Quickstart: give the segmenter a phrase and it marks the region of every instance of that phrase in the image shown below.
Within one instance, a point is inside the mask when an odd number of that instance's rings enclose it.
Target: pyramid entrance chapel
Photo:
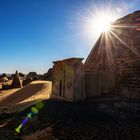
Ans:
[[[96,96],[114,95],[125,96],[132,98],[140,98],[140,11],[137,11],[124,17],[118,20],[112,24],[111,32],[107,33],[102,33],[93,47],[86,60],[84,64],[82,62],[83,58],[71,58],[54,62],[53,71],[53,92],[52,97],[59,98],[72,101],[81,100],[88,98],[92,98]]]

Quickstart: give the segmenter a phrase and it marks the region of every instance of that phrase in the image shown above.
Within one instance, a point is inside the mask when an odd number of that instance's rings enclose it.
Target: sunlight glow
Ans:
[[[103,33],[108,33],[112,31],[112,25],[114,21],[118,19],[118,15],[111,11],[103,11],[99,10],[99,11],[94,13],[94,11],[92,12],[87,16],[82,18],[83,20],[83,27],[82,27],[85,32],[84,33],[86,37],[93,39],[93,38],[96,39]]]
[[[138,23],[130,24],[126,19],[124,21],[122,18],[124,14],[123,12],[123,8],[114,6],[113,7],[112,0],[107,0],[109,1],[105,5],[99,6],[101,5],[96,6],[96,4],[94,0],[92,0],[90,6],[92,7],[88,7],[87,10],[82,9],[81,12],[77,12],[78,18],[77,27],[79,28],[80,26],[80,29],[77,35],[84,39],[85,39],[89,42],[90,46],[86,49],[90,50],[93,48],[93,44],[96,44],[94,45],[95,47],[97,42],[98,44],[98,51],[96,54],[97,59],[105,54],[101,53],[105,52],[106,57],[108,62],[109,62],[110,68],[114,65],[114,53],[120,46],[132,52],[135,56],[140,56],[134,48],[132,48],[133,42],[128,43],[128,36],[130,35],[125,34],[126,29],[131,31],[129,32],[135,31],[139,32],[140,30],[140,23]],[[140,20],[139,17],[135,20],[138,22]],[[126,16],[125,18],[126,18],[130,19]],[[100,54],[100,56],[97,55]]]
[[[108,32],[111,28],[112,17],[108,15],[104,14],[102,14],[98,16],[97,19],[96,18],[93,22],[93,27],[96,31],[96,32],[100,33],[104,32]]]

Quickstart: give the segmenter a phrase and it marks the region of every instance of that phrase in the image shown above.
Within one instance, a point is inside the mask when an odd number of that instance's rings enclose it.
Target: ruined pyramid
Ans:
[[[12,85],[11,84],[12,88],[21,88],[22,86],[19,76],[18,72],[17,70],[13,78]]]
[[[90,97],[109,94],[115,94],[126,95],[130,97],[136,97],[140,96],[140,11],[137,11],[133,13],[119,19],[112,24],[111,30],[107,33],[102,33],[101,35],[93,47],[88,57],[85,62],[84,68],[85,74],[85,85],[86,97]]]

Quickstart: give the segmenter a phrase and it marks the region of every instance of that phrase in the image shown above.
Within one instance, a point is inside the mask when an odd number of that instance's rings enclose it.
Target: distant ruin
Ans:
[[[33,81],[38,80],[38,74],[35,72],[30,72],[25,76],[27,77],[23,80],[22,85],[24,86],[28,84]]]
[[[26,79],[29,79],[33,81],[34,80],[38,80],[38,76],[36,72],[29,72],[26,77]]]
[[[22,82],[21,84],[20,78],[18,72],[17,70],[13,78],[13,80],[11,86],[13,88],[21,88],[22,86]]]

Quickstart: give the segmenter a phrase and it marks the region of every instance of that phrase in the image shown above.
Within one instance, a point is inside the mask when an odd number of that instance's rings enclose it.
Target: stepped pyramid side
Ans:
[[[84,66],[85,76],[85,89],[87,96],[88,97],[89,97],[106,94],[121,94],[133,97],[137,97],[140,96],[140,11],[137,11],[124,17],[118,20],[112,24],[112,28],[111,32],[107,33],[102,33],[102,34],[97,41],[90,53],[86,61]]]
[[[90,97],[94,96],[98,96],[102,94],[110,94],[115,93],[116,89],[116,76],[118,73],[117,65],[116,63],[116,59],[113,52],[114,52],[114,48],[112,47],[112,43],[109,39],[108,41],[107,38],[105,34],[103,33],[99,38],[95,44],[85,63],[84,67],[85,79],[85,90],[87,98]]]
[[[19,76],[18,71],[16,71],[16,72],[13,79],[12,83],[11,87],[12,85],[12,88],[21,88],[22,86]]]
[[[112,69],[116,70],[116,62],[115,57],[113,51],[114,53],[114,48],[111,46],[113,46],[112,41],[111,42],[107,36],[103,33],[102,33],[98,40],[91,51],[85,63],[85,71],[88,72],[95,72],[101,70],[114,70]]]
[[[140,97],[140,11],[137,11],[133,13],[126,16],[125,17],[118,20],[114,23],[114,26],[116,26],[116,30],[115,28],[114,33],[122,40],[119,40],[115,37],[114,36],[112,37],[114,41],[114,46],[116,47],[116,51],[117,63],[119,70],[119,77],[117,77],[118,83],[120,90],[121,94],[126,95],[130,97]]]

